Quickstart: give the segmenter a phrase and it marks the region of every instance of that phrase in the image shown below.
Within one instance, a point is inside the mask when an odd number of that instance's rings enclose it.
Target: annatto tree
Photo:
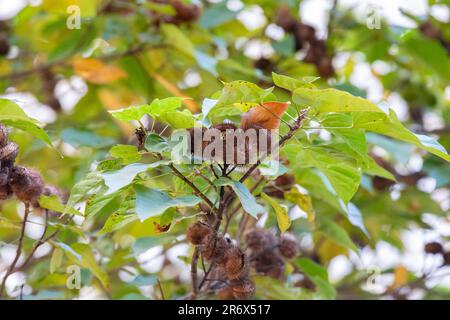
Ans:
[[[75,298],[142,299],[349,299],[404,298],[449,299],[448,271],[450,263],[448,221],[450,170],[449,141],[450,25],[430,13],[448,10],[449,2],[429,0],[427,16],[417,16],[401,11],[414,27],[399,27],[376,17],[360,17],[337,1],[330,1],[326,38],[302,19],[303,1],[201,1],[44,0],[37,4],[25,4],[17,13],[0,22],[0,156],[0,297],[4,299],[71,299]],[[387,248],[398,256],[389,265],[373,258],[387,253]],[[340,267],[346,269],[339,278],[328,273]]]

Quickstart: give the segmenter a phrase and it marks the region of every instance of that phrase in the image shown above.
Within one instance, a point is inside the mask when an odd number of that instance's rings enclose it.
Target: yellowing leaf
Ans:
[[[311,199],[309,195],[303,194],[295,187],[288,191],[284,194],[286,200],[287,200],[297,205],[302,210],[307,214],[308,220],[310,223],[314,222],[315,218],[315,212],[313,208]]]
[[[120,68],[116,66],[110,65],[106,65],[103,61],[96,59],[72,59],[72,65],[76,74],[82,77],[87,81],[96,84],[105,84],[127,77],[127,73]]]
[[[393,283],[389,286],[389,290],[394,290],[403,286],[407,283],[408,279],[408,271],[405,266],[401,265],[399,266],[397,266],[394,271],[394,278]]]
[[[286,208],[282,206],[275,200],[270,197],[266,194],[262,192],[261,197],[264,199],[271,205],[274,210],[276,215],[279,228],[283,234],[286,230],[288,230],[291,225],[291,221]]]

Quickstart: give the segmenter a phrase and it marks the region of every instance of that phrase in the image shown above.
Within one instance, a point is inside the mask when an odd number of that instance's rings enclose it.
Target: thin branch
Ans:
[[[160,291],[161,297],[162,300],[166,300],[165,298],[164,291],[163,291],[161,283],[159,279],[157,279],[157,283]]]
[[[210,208],[215,214],[217,210],[212,202],[207,198],[205,194],[204,194],[188,179],[171,163],[169,165],[170,169],[174,172],[175,175],[181,179],[193,189],[194,194],[200,197]]]
[[[30,205],[26,203],[25,208],[25,212],[20,235],[15,257],[9,268],[6,273],[2,281],[0,288],[0,297],[2,296],[5,288],[6,282],[9,277],[14,271],[18,261],[21,255],[22,251],[23,242],[25,234],[26,224],[27,219],[30,212]]]
[[[197,266],[198,262],[199,254],[199,250],[197,246],[194,248],[194,252],[192,257],[191,266],[191,271],[192,287],[192,291],[194,298],[197,296],[198,290],[199,288],[197,284],[198,282]]]

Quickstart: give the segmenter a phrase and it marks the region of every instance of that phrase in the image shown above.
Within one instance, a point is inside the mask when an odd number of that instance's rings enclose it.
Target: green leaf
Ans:
[[[81,243],[74,243],[71,247],[78,255],[81,259],[80,263],[82,267],[89,269],[100,281],[105,288],[109,288],[109,277],[107,273],[103,271],[97,263],[93,253],[90,245]]]
[[[100,174],[96,172],[92,172],[87,175],[84,179],[75,184],[71,191],[70,197],[69,197],[66,208],[62,214],[66,214],[70,208],[74,206],[79,202],[86,197],[89,192],[101,186],[102,182],[102,178]]]
[[[50,273],[52,274],[61,266],[64,252],[60,249],[59,248],[55,248],[52,254],[52,256],[50,262]]]
[[[299,267],[301,271],[309,277],[318,277],[324,280],[328,281],[328,272],[325,267],[315,262],[308,258],[297,258],[299,259],[295,260],[295,264]]]
[[[181,107],[182,99],[177,97],[170,97],[163,99],[157,99],[153,100],[150,104],[146,104],[138,106],[133,106],[115,111],[111,111],[111,115],[115,118],[119,120],[128,121],[139,121],[146,113],[154,117],[161,115],[168,112],[172,112],[176,110]]]
[[[281,88],[283,88],[287,90],[292,92],[299,88],[307,88],[311,89],[315,88],[315,85],[308,81],[295,79],[294,78],[283,75],[277,74],[273,72],[272,73],[272,78],[275,85]]]
[[[175,198],[171,198],[167,193],[140,185],[135,185],[134,188],[136,192],[136,212],[140,220],[143,221],[151,217],[158,216],[164,213],[168,209],[174,207],[179,207],[194,206],[200,202],[199,198],[195,196],[186,196]]]
[[[68,128],[63,130],[61,134],[61,139],[65,142],[77,148],[81,146],[85,146],[99,149],[100,148],[106,147],[114,144],[115,140],[111,138],[107,137],[103,137],[98,135],[93,132],[86,130],[80,130],[72,128]]]
[[[245,186],[241,182],[232,180],[230,179],[222,177],[214,181],[214,184],[218,186],[230,186],[238,197],[241,203],[244,210],[251,215],[256,218],[257,214],[261,214],[265,212],[263,207],[257,203],[255,198]]]
[[[378,112],[382,113],[383,111],[380,107],[369,101],[363,98],[354,96],[349,93],[331,88],[325,89],[320,89],[298,88],[293,92],[293,100],[296,104],[309,106],[318,112],[322,113],[331,112]]]
[[[193,115],[189,110],[185,110],[181,111],[177,110],[178,111],[169,112],[165,112],[156,117],[156,119],[160,121],[168,124],[174,129],[184,129],[191,128],[195,126],[195,119]]]
[[[204,115],[212,116],[213,115],[222,109],[231,107],[237,103],[241,103],[241,112],[245,112],[252,106],[244,107],[246,103],[260,103],[264,101],[267,97],[271,97],[273,96],[272,92],[273,88],[263,89],[252,83],[245,81],[239,80],[234,82],[225,83],[217,102],[209,109],[209,113]]]
[[[298,189],[297,187],[294,187],[290,190],[285,192],[284,195],[285,199],[295,204],[303,211],[307,214],[308,220],[308,221],[313,222],[315,219],[315,213],[314,209],[312,205],[312,201],[310,196],[306,194],[301,193]]]
[[[444,82],[449,83],[450,81],[450,59],[446,50],[439,42],[425,37],[416,30],[411,30],[402,35],[401,39],[402,43],[402,48],[404,49],[414,58],[415,66],[419,68],[425,73],[434,76],[439,76]]]
[[[193,44],[189,38],[176,26],[172,24],[165,24],[161,26],[161,28],[163,33],[165,37],[165,42],[175,48],[179,51],[195,59],[195,48]]]
[[[311,147],[305,148],[297,144],[289,144],[283,148],[283,153],[286,155],[293,167],[314,167],[319,169],[328,179],[339,197],[343,199],[347,203],[357,191],[361,177],[361,169],[357,162],[352,158],[337,150],[327,147]]]
[[[48,144],[50,146],[52,146],[52,142],[47,134],[40,126],[40,122],[35,119],[28,117],[24,111],[14,102],[10,100],[6,99],[0,98],[0,122],[8,126],[14,127],[25,131]]]
[[[266,194],[262,192],[261,197],[265,200],[271,205],[275,212],[278,224],[279,230],[283,233],[289,229],[291,225],[291,221],[288,213],[286,207],[280,205],[277,201]]]
[[[123,159],[123,163],[126,164],[132,163],[140,160],[142,156],[139,152],[137,147],[133,145],[117,145],[113,147],[112,147],[109,152],[112,157],[120,158]]]
[[[330,219],[319,215],[317,220],[319,221],[318,230],[337,243],[356,252],[358,251],[358,249],[351,239],[346,231],[339,225]]]
[[[162,160],[152,163],[148,164],[138,163],[134,163],[124,167],[122,169],[115,171],[110,171],[102,173],[101,174],[105,184],[108,188],[108,190],[105,194],[107,195],[113,193],[118,190],[124,187],[129,185],[139,173],[146,171],[151,168],[155,168],[162,165],[166,165],[171,162],[167,160]]]
[[[145,147],[148,151],[153,152],[160,153],[166,151],[169,147],[168,143],[167,142],[164,138],[159,135],[155,133],[149,133],[146,139],[145,143]]]
[[[427,136],[413,133],[403,126],[403,125],[398,119],[394,111],[390,110],[388,115],[381,113],[375,113],[371,112],[363,113],[356,113],[353,115],[354,119],[354,127],[381,134],[403,141],[413,144],[450,162],[450,157],[444,147],[436,140]]]
[[[134,214],[124,214],[116,212],[111,215],[108,218],[103,227],[98,233],[99,235],[113,232],[120,229],[125,226],[134,221],[138,220],[138,216]]]
[[[284,174],[288,171],[288,168],[279,162],[279,161],[271,159],[265,159],[259,166],[258,168],[261,174],[265,176],[269,177],[272,179],[274,179]]]
[[[72,207],[67,206],[61,203],[59,198],[55,195],[50,196],[42,195],[41,195],[39,199],[39,204],[41,208],[47,209],[53,211],[72,215],[83,216],[83,214],[77,210]]]
[[[300,258],[294,262],[300,269],[315,285],[316,289],[320,296],[324,299],[335,299],[337,294],[336,290],[330,283],[328,277],[328,271],[321,265],[315,262],[308,258]]]
[[[240,11],[232,11],[228,9],[226,2],[219,2],[219,3],[208,6],[206,10],[204,10],[200,18],[199,23],[202,28],[208,29],[216,27],[234,19],[239,12]]]

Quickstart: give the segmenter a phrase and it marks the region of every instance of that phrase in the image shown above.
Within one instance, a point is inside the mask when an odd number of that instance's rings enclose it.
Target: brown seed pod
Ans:
[[[213,260],[219,264],[223,263],[226,250],[232,245],[228,238],[220,237],[218,236],[214,234],[207,235],[204,239],[204,241],[200,247],[202,255],[206,260]]]
[[[234,300],[235,298],[233,292],[233,290],[231,286],[227,286],[221,289],[216,293],[218,298],[218,299],[223,300]]]
[[[9,185],[9,168],[0,168],[0,200],[5,200],[9,198],[11,196],[12,192]]]
[[[42,178],[40,174],[36,171],[32,169],[27,168],[20,166],[16,166],[12,168],[10,175],[10,185],[12,190],[17,197],[22,201],[30,204],[35,207],[39,206],[38,200],[44,189],[44,183]]]
[[[19,150],[18,145],[13,142],[8,142],[5,146],[0,148],[0,160],[2,164],[3,167],[11,167],[13,164],[19,152]]]
[[[267,238],[265,230],[257,229],[251,231],[246,234],[245,239],[246,244],[249,249],[255,252],[259,252],[266,248],[267,242]]]
[[[223,261],[221,265],[228,279],[232,280],[248,276],[248,263],[245,254],[241,251],[239,247],[233,246],[226,249]]]
[[[189,227],[187,231],[187,237],[188,241],[195,245],[198,245],[202,243],[205,238],[213,233],[213,231],[210,226],[202,222],[198,221]]]
[[[174,1],[172,5],[176,12],[176,20],[184,22],[194,22],[199,18],[200,14],[200,9],[198,5],[192,4],[183,3],[183,1],[177,0],[178,1]]]
[[[0,148],[5,147],[8,142],[8,131],[6,127],[0,123]]]
[[[283,278],[285,267],[285,262],[277,250],[271,249],[269,247],[252,259],[252,265],[257,273],[261,273],[267,276],[279,279]]]
[[[440,243],[436,242],[430,242],[426,244],[425,243],[424,250],[425,252],[429,254],[439,254],[443,252],[443,247]]]
[[[282,6],[278,11],[276,15],[275,22],[278,25],[282,28],[287,32],[293,32],[296,28],[298,24],[298,23],[294,16],[292,16],[287,6]]]
[[[245,300],[249,299],[254,295],[255,291],[255,286],[253,282],[251,280],[247,279],[239,279],[241,280],[233,281],[230,284],[230,285],[232,289],[234,298],[238,300]]]
[[[280,253],[287,259],[292,259],[296,257],[299,253],[299,243],[295,236],[289,233],[284,233],[281,237],[279,247]]]
[[[329,59],[331,58],[325,56],[320,59],[317,65],[317,68],[318,72],[322,77],[327,78],[331,77],[334,73],[334,69],[332,63],[332,59]]]
[[[245,238],[247,247],[251,250],[252,254],[256,254],[262,251],[267,248],[273,248],[277,244],[277,240],[273,234],[266,230],[262,229],[256,229],[247,233]]]

